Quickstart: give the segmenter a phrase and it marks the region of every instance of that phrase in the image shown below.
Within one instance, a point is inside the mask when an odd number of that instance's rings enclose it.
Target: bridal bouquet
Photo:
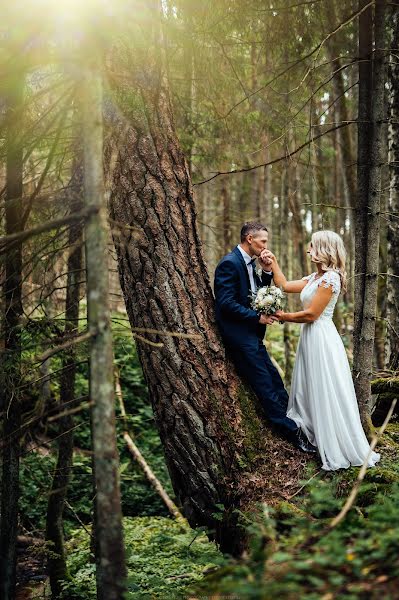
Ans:
[[[283,307],[285,299],[285,294],[281,289],[275,286],[266,286],[258,289],[257,293],[252,295],[252,301],[251,305],[253,309],[260,313],[268,315],[274,314],[277,310],[281,310]]]

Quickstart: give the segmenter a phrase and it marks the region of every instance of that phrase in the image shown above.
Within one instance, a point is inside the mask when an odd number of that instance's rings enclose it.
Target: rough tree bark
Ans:
[[[66,415],[58,420],[59,427],[58,434],[58,453],[47,510],[46,539],[52,543],[51,552],[48,558],[48,568],[52,597],[57,598],[62,594],[62,582],[66,580],[68,575],[64,545],[63,524],[63,516],[73,458],[73,415]],[[81,221],[70,225],[68,245],[70,249],[67,265],[67,283],[65,309],[65,334],[72,335],[78,333],[79,302],[82,265],[82,252],[83,234]],[[72,347],[63,353],[60,383],[60,405],[72,408],[71,401],[74,397],[76,369],[76,346]],[[81,148],[80,143],[73,164],[73,173],[67,192],[69,198],[70,214],[81,211],[83,206],[83,177]]]
[[[4,309],[4,335],[5,345],[2,360],[2,392],[4,416],[3,425],[1,508],[0,537],[0,597],[4,600],[11,600],[15,599],[16,573],[16,546],[18,522],[19,476],[21,413],[20,395],[18,390],[21,375],[20,368],[21,349],[20,334],[20,320],[22,313],[22,245],[18,241],[10,244],[5,258]],[[23,167],[22,124],[24,76],[17,63],[14,74],[10,75],[6,91],[7,111],[6,134],[6,178],[5,201],[5,225],[6,235],[21,231],[23,180]]]
[[[256,500],[268,498],[276,500],[289,468],[282,463],[292,460],[296,470],[290,473],[294,485],[302,470],[291,449],[264,427],[260,406],[244,386],[229,363],[215,327],[213,298],[198,233],[189,172],[175,132],[167,86],[160,72],[159,64],[154,59],[145,73],[138,70],[130,88],[139,89],[143,108],[130,111],[120,125],[110,201],[111,217],[120,226],[120,233],[114,237],[118,254],[120,278],[131,326],[199,336],[194,338],[162,336],[163,345],[161,349],[138,341],[138,349],[177,502],[192,525],[204,525],[211,529],[225,551],[239,553],[245,544],[245,531],[236,526],[238,516],[233,509],[249,507]],[[214,516],[220,509],[224,506],[221,520]]]
[[[109,307],[107,255],[108,230],[105,197],[103,185],[103,164],[102,83],[100,61],[94,58],[100,51],[88,44],[89,58],[81,80],[85,202],[87,207],[97,209],[87,220],[85,228],[85,246],[88,316],[88,327],[92,335],[90,347],[90,398],[93,402],[92,409],[92,433],[94,476],[96,493],[96,561],[97,599],[102,600],[120,600],[124,594],[126,570],[125,566],[119,479],[119,458],[116,446],[112,338]]]
[[[362,253],[364,258],[357,262],[356,274],[360,280],[365,272],[363,294],[360,285],[355,290],[355,306],[358,311],[362,307],[361,320],[358,315],[356,324],[358,337],[354,351],[353,375],[360,412],[364,427],[369,428],[370,419],[369,415],[370,409],[371,389],[370,385],[372,370],[375,331],[379,262],[380,209],[381,189],[381,169],[385,156],[383,124],[386,113],[385,108],[385,49],[386,35],[385,13],[386,5],[385,0],[377,0],[375,8],[374,30],[375,34],[374,42],[375,46],[372,63],[373,67],[373,79],[371,113],[371,140],[359,139],[359,164],[357,229],[360,237],[356,239],[356,257]],[[364,101],[359,92],[359,122],[362,114],[360,103]],[[360,143],[366,144],[370,154],[365,154],[365,149]],[[361,195],[367,186],[368,195]],[[363,129],[363,124],[359,124],[359,131]],[[367,172],[365,161],[369,162]],[[359,263],[364,271],[359,271]],[[366,89],[364,93],[369,94],[370,90]]]
[[[389,74],[390,80],[389,109],[390,113],[389,134],[389,161],[390,177],[388,230],[387,275],[387,295],[386,299],[387,321],[386,352],[386,364],[389,369],[399,371],[399,237],[399,220],[397,216],[399,212],[399,66],[398,62],[399,34],[399,6],[395,5],[392,9],[393,13],[391,21],[392,32],[391,49],[392,47]]]

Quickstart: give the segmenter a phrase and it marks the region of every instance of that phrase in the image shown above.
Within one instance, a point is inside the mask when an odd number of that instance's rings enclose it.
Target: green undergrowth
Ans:
[[[399,467],[397,451],[387,450],[379,466],[368,470],[355,503],[343,521],[335,528],[329,529],[330,522],[340,511],[356,480],[358,469],[354,468],[331,474],[317,471],[314,463],[309,466],[308,478],[301,493],[283,501],[273,509],[265,505],[257,505],[252,513],[245,513],[242,517],[250,536],[250,548],[245,558],[234,559],[220,553],[214,543],[209,541],[201,530],[194,530],[169,518],[161,517],[137,517],[124,519],[128,572],[128,599],[137,600],[220,598],[271,600],[278,598],[290,600],[306,599],[313,600],[395,598],[399,577]],[[94,569],[89,549],[89,536],[81,529],[75,532],[69,543],[69,565],[73,583],[66,590],[68,599],[94,599]]]
[[[234,562],[211,574],[190,590],[193,597],[218,595],[240,599],[269,600],[276,598],[295,600],[305,598],[309,600],[372,599],[376,598],[397,599],[399,595],[399,450],[383,447],[383,456],[380,465],[368,470],[353,506],[342,522],[333,529],[329,526],[333,518],[338,514],[354,485],[359,469],[355,468],[327,474],[322,472],[306,483],[300,495],[282,502],[273,509],[258,505],[256,513],[246,515],[248,531],[251,535],[251,549],[246,559]]]
[[[122,436],[125,425],[117,409],[118,446],[121,458],[120,469],[128,570],[127,599],[138,600],[219,598],[269,600],[277,598],[292,600],[304,599],[398,599],[399,579],[399,425],[392,422],[384,435],[381,463],[367,472],[353,507],[341,524],[331,530],[327,527],[350,493],[358,473],[357,467],[331,474],[318,471],[318,466],[310,462],[307,474],[294,497],[285,499],[273,508],[259,504],[251,514],[241,515],[250,536],[250,547],[244,558],[237,560],[222,554],[201,530],[195,530],[171,519],[164,505],[129,455]],[[94,565],[89,547],[93,500],[89,416],[87,409],[75,414],[75,454],[65,516],[68,561],[71,579],[65,590],[67,600],[88,600],[95,597]],[[126,410],[128,427],[141,451],[169,493],[173,494],[152,412],[134,344],[130,332],[114,327],[115,359],[119,369]],[[47,501],[55,462],[55,446],[50,441],[48,453],[29,451],[21,459],[21,525],[23,530],[39,536],[43,534]],[[84,397],[87,392],[88,368],[83,361],[78,367],[75,397]],[[269,328],[269,344],[276,359],[283,350],[280,327]],[[46,427],[45,434],[50,440],[57,435],[57,423]],[[51,390],[56,401],[59,391],[55,380]],[[52,362],[54,372],[59,366],[59,357]],[[298,332],[294,327],[291,335],[296,336]]]
[[[359,469],[353,468],[335,473],[320,472],[314,463],[309,464],[307,478],[300,493],[290,499],[283,500],[274,508],[259,504],[252,512],[243,514],[242,518],[250,537],[250,547],[244,558],[234,559],[220,553],[214,543],[209,541],[202,530],[194,530],[169,518],[161,517],[137,517],[124,519],[128,571],[128,599],[146,600],[171,599],[228,598],[261,600],[288,599],[328,600],[353,599],[396,599],[399,575],[399,449],[383,445],[381,465],[368,470],[351,510],[338,526],[330,529],[331,520],[338,514],[354,485]],[[68,586],[68,598],[94,599],[94,569],[89,550],[89,536],[81,529],[74,533],[69,543],[69,565],[73,583]],[[397,429],[393,424],[387,436]]]
[[[120,379],[127,416],[126,420],[128,429],[140,450],[169,494],[173,493],[158,432],[155,425],[152,409],[134,343],[129,329],[123,329],[117,321],[114,325],[114,346],[115,362],[120,374]],[[25,451],[21,458],[21,484],[20,513],[21,524],[24,529],[38,535],[45,529],[46,510],[56,456],[56,442],[46,442],[46,451],[36,439],[32,445],[36,450]],[[93,495],[92,480],[90,421],[89,408],[74,414],[74,454],[71,480],[68,489],[68,504],[65,510],[65,527],[67,536],[81,521],[85,524],[90,524],[92,520]],[[141,469],[136,463],[128,451],[123,435],[125,424],[118,405],[116,409],[117,423],[117,441],[121,464],[120,469],[122,508],[124,516],[167,516],[168,512],[159,496],[148,483]],[[87,351],[82,343],[79,347],[79,351],[75,392],[75,398],[83,398],[88,392],[88,364],[79,360],[85,357]],[[42,433],[48,439],[57,438],[57,421],[45,427],[43,432],[35,432],[40,441]],[[55,403],[59,396],[59,388],[57,378],[53,378],[51,385],[51,392]],[[60,360],[58,356],[51,362],[51,370],[56,371],[60,366]],[[25,343],[29,346],[29,337]]]
[[[209,542],[203,531],[192,529],[187,525],[166,517],[137,517],[124,519],[124,533],[128,574],[126,600],[169,600],[185,597],[185,591],[188,582],[192,584],[202,579],[207,572],[220,568],[226,561],[213,542]],[[90,538],[84,530],[77,530],[68,545],[68,561],[72,580],[65,588],[64,597],[70,600],[87,600],[96,599],[94,565],[90,551]]]

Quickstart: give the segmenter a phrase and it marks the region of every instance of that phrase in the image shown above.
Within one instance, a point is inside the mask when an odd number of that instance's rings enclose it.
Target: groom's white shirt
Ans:
[[[254,294],[255,292],[256,294],[257,288],[253,275],[253,269],[251,265],[252,258],[251,257],[240,245],[236,245],[242,255],[247,266],[248,273],[250,282],[251,290]],[[271,272],[263,271],[269,274],[271,274]]]

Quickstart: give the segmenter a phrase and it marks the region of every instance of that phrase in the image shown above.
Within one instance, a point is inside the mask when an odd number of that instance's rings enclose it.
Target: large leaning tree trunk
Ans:
[[[261,409],[228,362],[215,326],[213,297],[197,228],[195,208],[188,168],[176,135],[167,87],[157,68],[147,68],[146,72],[137,72],[128,89],[118,90],[117,98],[139,89],[139,93],[129,102],[133,109],[126,110],[118,132],[114,129],[105,164],[114,163],[110,197],[110,209],[119,264],[120,279],[128,314],[132,328],[154,329],[178,335],[146,335],[151,342],[163,340],[160,348],[138,340],[138,350],[177,501],[192,526],[208,526],[223,550],[238,554],[245,544],[245,533],[237,524],[236,508],[246,509],[258,500],[276,501],[287,494],[290,486],[283,488],[288,479],[294,487],[302,472],[304,458],[266,428]]]

